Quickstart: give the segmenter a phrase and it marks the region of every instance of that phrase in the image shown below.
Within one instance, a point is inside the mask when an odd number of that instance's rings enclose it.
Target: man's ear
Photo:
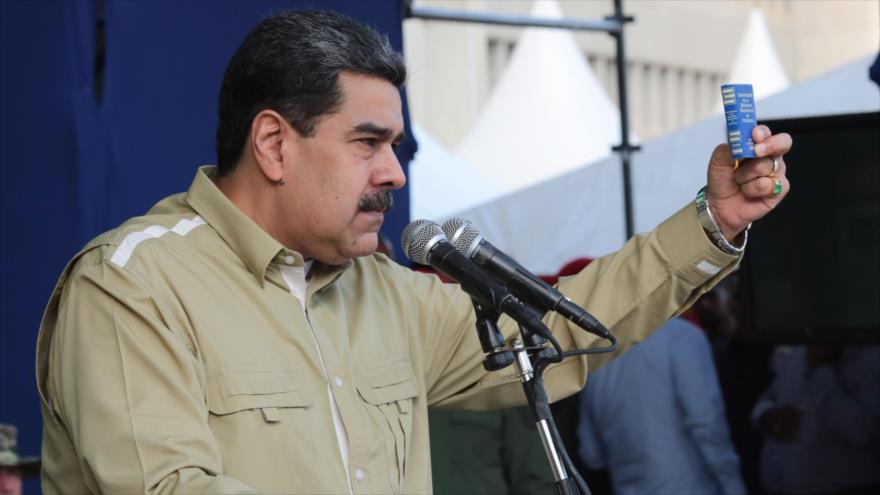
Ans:
[[[260,112],[253,118],[251,129],[251,139],[253,154],[258,165],[267,179],[273,182],[278,182],[284,179],[284,162],[282,154],[282,144],[284,132],[285,121],[283,117],[275,111],[266,109]]]

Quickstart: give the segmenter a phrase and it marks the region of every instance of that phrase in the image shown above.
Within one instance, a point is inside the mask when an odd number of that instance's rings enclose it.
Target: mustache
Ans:
[[[360,200],[358,204],[359,211],[365,212],[374,211],[384,213],[386,213],[393,208],[394,202],[391,191],[385,191],[369,194],[365,194]]]

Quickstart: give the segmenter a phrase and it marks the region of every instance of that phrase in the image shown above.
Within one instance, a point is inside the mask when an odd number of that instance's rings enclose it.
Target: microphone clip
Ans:
[[[486,353],[486,357],[483,361],[483,367],[488,371],[495,371],[506,368],[514,362],[514,355],[512,351],[508,350],[505,346],[503,335],[498,327],[497,322],[500,316],[498,312],[486,308],[477,301],[472,298],[474,309],[476,316],[476,328],[482,349]]]
[[[497,323],[501,314],[497,311],[487,308],[475,299],[471,298],[476,317],[476,329],[481,347],[486,356],[483,362],[484,369],[488,371],[495,371],[505,368],[513,363],[516,358],[513,350],[508,347],[500,330]],[[537,358],[551,362],[557,362],[561,360],[555,348],[546,346],[548,339],[527,326],[520,323],[520,333],[526,345],[517,351],[526,351]]]

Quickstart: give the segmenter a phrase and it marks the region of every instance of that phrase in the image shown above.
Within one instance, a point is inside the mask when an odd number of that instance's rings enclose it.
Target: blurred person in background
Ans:
[[[455,494],[460,495],[472,494],[521,495],[554,493],[554,480],[531,413],[526,406],[488,411],[429,410],[433,488],[437,495]]]
[[[751,423],[751,412],[755,403],[769,385],[772,378],[769,365],[772,347],[764,343],[752,341],[740,333],[742,314],[742,288],[739,272],[734,272],[711,291],[705,295],[683,316],[703,330],[711,343],[717,373],[722,392],[731,439],[740,459],[742,476],[749,493],[759,493],[758,468],[762,439]]]
[[[768,493],[789,494],[843,493],[850,494],[874,494],[880,492],[880,346],[849,347],[826,345],[810,345],[778,349],[775,358],[776,377],[754,408],[752,415],[755,425],[766,435],[760,461],[761,487]]]
[[[8,424],[0,424],[0,495],[22,495],[22,483],[24,479],[38,475],[40,471],[40,457],[19,457],[17,450],[17,430],[15,426]]]
[[[746,489],[741,476],[739,460],[729,435],[723,398],[715,370],[710,342],[702,329],[683,318],[674,318],[656,330],[652,335],[617,359],[590,375],[587,385],[580,395],[579,454],[585,465],[592,470],[607,469],[615,494],[745,494]],[[724,322],[727,302],[723,295],[709,293],[697,304],[707,316],[706,321]]]

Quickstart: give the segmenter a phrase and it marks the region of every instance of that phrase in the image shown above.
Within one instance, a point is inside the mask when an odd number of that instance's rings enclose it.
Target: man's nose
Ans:
[[[374,185],[388,187],[392,189],[399,189],[403,187],[407,181],[401,165],[393,148],[389,144],[383,151],[383,156],[380,158],[381,162],[374,178]]]

